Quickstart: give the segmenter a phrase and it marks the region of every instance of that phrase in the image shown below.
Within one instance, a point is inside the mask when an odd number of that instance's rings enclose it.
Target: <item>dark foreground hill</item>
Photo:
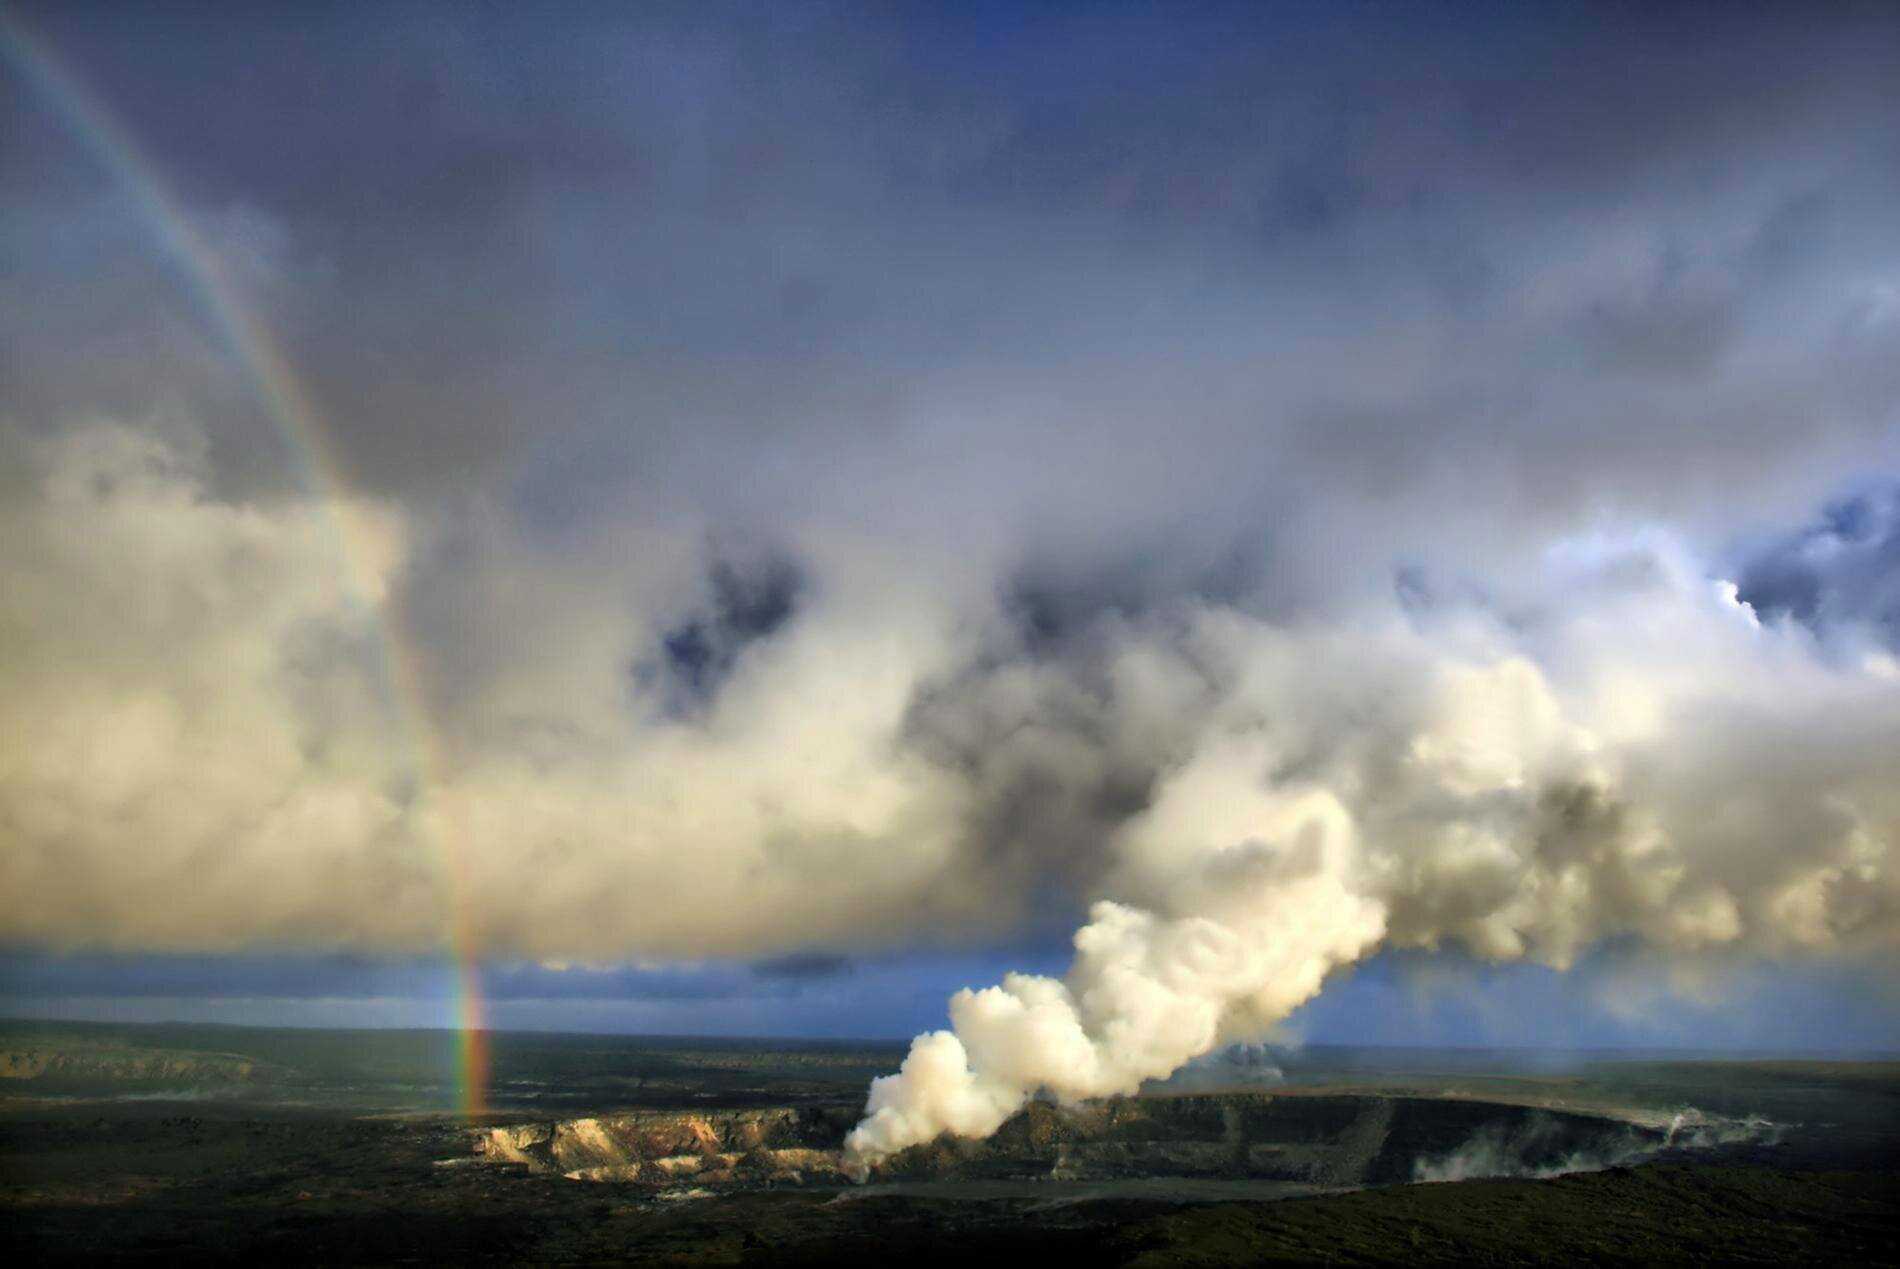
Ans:
[[[1277,1263],[1900,1263],[1900,1180],[1892,1171],[1812,1172],[1704,1165],[1652,1164],[1548,1179],[1405,1185],[1273,1202],[1186,1202],[1128,1197],[1098,1199],[976,1198],[816,1189],[742,1189],[701,1198],[657,1199],[636,1190],[492,1168],[436,1166],[445,1141],[440,1127],[387,1121],[186,1122],[161,1118],[128,1133],[93,1124],[31,1130],[8,1124],[5,1209],[0,1209],[0,1245],[16,1263],[400,1264],[407,1263],[978,1264],[983,1257],[1080,1256],[1097,1265],[1199,1265]],[[22,1179],[22,1147],[35,1148],[37,1179]]]

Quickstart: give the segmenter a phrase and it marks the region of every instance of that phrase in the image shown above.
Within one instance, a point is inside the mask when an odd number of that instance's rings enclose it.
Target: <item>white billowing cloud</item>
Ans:
[[[1149,804],[1116,831],[1109,891],[1140,906],[1103,901],[1075,937],[1076,959],[1062,981],[1019,975],[951,1001],[952,1031],[922,1036],[901,1073],[876,1082],[851,1147],[866,1163],[942,1132],[988,1133],[1039,1090],[1067,1099],[1128,1092],[1225,1042],[1261,1035],[1320,989],[1327,975],[1378,947],[1460,945],[1487,959],[1532,958],[1562,968],[1599,940],[1631,937],[1683,955],[1727,948],[1773,953],[1889,950],[1900,939],[1899,692],[1857,666],[1828,664],[1803,629],[1757,623],[1727,589],[1686,574],[1664,552],[1606,557],[1579,604],[1486,630],[1468,614],[1447,621],[1287,630],[1218,610],[1196,612],[1165,646],[1206,681],[1177,700],[1178,730]],[[1151,636],[1133,632],[1111,658],[1156,656]]]
[[[950,1005],[953,1030],[919,1037],[899,1074],[874,1081],[863,1123],[848,1138],[848,1148],[865,1160],[950,1132],[987,1136],[1040,1089],[1070,1099],[1134,1092],[1144,1080],[1161,1079],[1225,1042],[1252,1036],[1318,991],[1327,974],[1376,945],[1384,927],[1384,908],[1348,885],[1350,821],[1343,808],[1325,792],[1274,798],[1248,777],[1233,785],[1225,754],[1172,786],[1155,808],[1155,823],[1135,826],[1132,834],[1240,830],[1244,837],[1168,837],[1202,859],[1194,874],[1181,878],[1172,895],[1181,915],[1164,915],[1110,901],[1098,902],[1075,937],[1076,960],[1064,980],[1013,973],[1000,986],[957,993]],[[1214,810],[1215,824],[1203,824],[1204,796],[1237,799]]]
[[[440,945],[454,912],[481,950],[539,957],[754,954],[818,943],[890,942],[916,921],[986,920],[981,889],[957,881],[949,780],[898,742],[910,697],[959,647],[941,600],[951,579],[859,542],[806,544],[824,580],[790,629],[743,651],[702,718],[664,719],[632,668],[656,647],[681,545],[655,533],[648,549],[658,564],[546,561],[494,548],[466,587],[486,611],[455,614],[471,644],[491,636],[496,651],[454,657],[403,630],[387,596],[403,563],[402,524],[387,509],[310,500],[255,507],[218,500],[178,449],[121,426],[76,429],[33,451],[4,510],[4,750],[0,770],[8,893],[34,898],[5,907],[6,938],[52,945],[197,949],[266,944],[419,951]],[[433,704],[411,698],[404,659],[447,665]]]
[[[396,558],[400,524],[380,507],[244,507],[207,499],[192,464],[171,447],[123,427],[101,426],[73,431],[42,447],[20,479],[34,482],[32,494],[5,502],[1,535],[0,656],[0,799],[8,832],[4,854],[9,937],[52,944],[104,941],[153,946],[224,946],[276,935],[377,942],[401,936],[404,907],[430,908],[428,879],[401,848],[400,811],[388,789],[395,757],[384,735],[367,603],[390,579],[372,572],[353,579],[333,565],[338,515],[356,517],[358,536],[390,544],[381,559]],[[383,901],[340,914],[331,895],[377,893]]]
[[[680,722],[652,718],[620,698],[617,725],[568,736],[555,698],[537,714],[511,713],[520,735],[555,737],[543,744],[495,743],[465,756],[436,798],[443,830],[466,843],[472,906],[488,940],[537,955],[743,955],[787,950],[816,942],[846,945],[891,941],[935,904],[968,920],[981,897],[958,878],[951,785],[943,773],[901,748],[898,735],[912,694],[922,679],[937,672],[956,645],[921,578],[897,561],[854,553],[836,589],[812,600],[813,611],[779,635],[747,648],[703,718]],[[618,666],[603,665],[596,691],[630,693],[624,664],[638,652],[630,631]]]

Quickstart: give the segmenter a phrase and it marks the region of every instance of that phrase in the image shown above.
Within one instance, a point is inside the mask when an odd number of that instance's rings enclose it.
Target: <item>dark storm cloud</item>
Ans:
[[[16,1007],[23,1002],[101,998],[241,998],[287,1000],[386,997],[425,999],[457,991],[454,967],[435,962],[327,955],[150,956],[81,954],[58,956],[22,951],[0,956],[0,1000]],[[730,999],[796,991],[799,984],[850,972],[845,958],[805,953],[742,965],[585,966],[507,962],[485,965],[477,972],[482,997],[494,1001],[535,1000],[673,1001]]]
[[[538,965],[527,962],[484,965],[479,974],[480,990],[487,999],[677,1001],[730,998],[758,993],[745,971],[731,965],[654,967]]]
[[[750,968],[753,974],[763,979],[786,979],[798,981],[830,978],[850,973],[854,965],[849,958],[828,953],[806,952],[754,962]]]
[[[24,1000],[141,997],[265,997],[299,999],[337,996],[426,996],[440,991],[446,977],[439,967],[339,956],[293,958],[269,956],[126,956],[92,955],[51,956],[18,951],[0,958],[0,992],[12,1005]]]
[[[1704,390],[1703,422],[1776,450],[1791,443],[1764,392],[1831,396],[1836,427],[1864,431],[1893,390],[1891,329],[1863,350],[1824,336],[1808,366],[1764,380],[1739,363],[1762,326],[1830,301],[1847,314],[1842,273],[1891,254],[1895,161],[1876,121],[1895,112],[1893,24],[1869,9],[1810,18],[1717,8],[1655,12],[1452,10],[1428,19],[1383,8],[1214,9],[1177,19],[1134,9],[766,13],[579,7],[554,20],[505,9],[185,8],[41,13],[47,34],[120,108],[196,209],[250,208],[282,232],[261,263],[260,289],[359,478],[384,490],[501,479],[534,503],[600,512],[631,495],[673,509],[764,520],[836,507],[890,519],[877,484],[922,511],[1092,520],[1119,494],[1118,527],[1175,530],[1182,489],[1199,487],[1222,534],[1261,503],[1299,503],[1299,481],[1251,452],[1260,434],[1277,434],[1350,495],[1374,500],[1465,447],[1560,505],[1588,502],[1597,472],[1651,503],[1663,493],[1645,472],[1704,457],[1629,431],[1681,383]],[[76,155],[38,139],[23,163],[24,211],[71,219]],[[118,224],[95,248],[135,264],[147,248]],[[1357,352],[1338,361],[1303,366],[1308,335]],[[1129,468],[1159,461],[1180,473],[1155,492]],[[29,380],[83,374],[35,355]],[[213,411],[256,425],[228,389]],[[30,397],[46,412],[68,396],[53,382]],[[1170,419],[1168,455],[1154,450],[1156,415]]]

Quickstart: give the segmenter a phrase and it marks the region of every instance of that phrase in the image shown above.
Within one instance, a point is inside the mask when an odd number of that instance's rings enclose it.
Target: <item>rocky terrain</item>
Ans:
[[[1028,1106],[986,1142],[944,1138],[884,1160],[862,1184],[847,1176],[839,1149],[880,1055],[862,1047],[594,1037],[496,1037],[497,1108],[472,1122],[441,1107],[451,1048],[426,1035],[167,1029],[20,1028],[5,1049],[33,1054],[0,1089],[0,1251],[20,1263],[383,1263],[930,1264],[975,1257],[1070,1256],[1105,1265],[1354,1262],[1794,1260],[1883,1264],[1900,1256],[1900,1067],[1890,1063],[1615,1063],[1514,1073],[1464,1057],[1364,1055],[1330,1075],[1309,1053],[1286,1086]]]
[[[1654,1163],[1540,1180],[1494,1179],[1451,1185],[1392,1185],[1266,1202],[1272,1182],[1236,1182],[1221,1202],[1197,1193],[1105,1188],[1043,1179],[1006,1188],[953,1180],[912,1183],[583,1183],[530,1163],[479,1161],[469,1129],[441,1118],[221,1117],[147,1104],[118,1114],[0,1121],[0,1252],[20,1264],[636,1263],[681,1265],[966,1264],[973,1257],[1067,1256],[1100,1266],[1283,1263],[1631,1263],[1736,1261],[1893,1264],[1900,1255],[1900,1193],[1889,1170],[1784,1171],[1774,1167]],[[529,1155],[554,1138],[517,1137]]]
[[[873,1183],[1030,1180],[1054,1183],[1172,1177],[1271,1181],[1334,1189],[1408,1181],[1467,1157],[1470,1174],[1550,1175],[1612,1166],[1654,1156],[1668,1145],[1667,1131],[1601,1116],[1443,1099],[1241,1093],[1116,1099],[1076,1106],[1033,1103],[985,1141],[946,1137],[883,1160],[866,1179]],[[841,1183],[851,1171],[838,1146],[855,1115],[847,1106],[703,1112],[652,1111],[499,1125],[476,1132],[472,1149],[480,1160],[578,1180],[624,1182],[662,1189],[681,1185],[731,1187]],[[1472,1153],[1473,1142],[1486,1146],[1482,1160]]]

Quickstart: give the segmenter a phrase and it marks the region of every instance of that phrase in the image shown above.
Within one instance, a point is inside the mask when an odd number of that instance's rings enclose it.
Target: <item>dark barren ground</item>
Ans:
[[[473,1127],[451,1113],[447,1037],[425,1033],[320,1033],[0,1024],[0,1247],[18,1263],[223,1261],[269,1263],[637,1262],[690,1264],[939,1263],[987,1255],[1076,1254],[1105,1265],[1443,1261],[1494,1263],[1709,1261],[1900,1263],[1900,1063],[1575,1060],[1555,1067],[1510,1054],[1307,1051],[1289,1063],[1287,1084],[1136,1099],[1077,1110],[1037,1105],[983,1147],[951,1142],[907,1153],[862,1188],[837,1176],[832,1152],[870,1077],[900,1056],[893,1047],[497,1036],[495,1110]],[[1473,1176],[1448,1184],[1406,1183],[1423,1174]]]

